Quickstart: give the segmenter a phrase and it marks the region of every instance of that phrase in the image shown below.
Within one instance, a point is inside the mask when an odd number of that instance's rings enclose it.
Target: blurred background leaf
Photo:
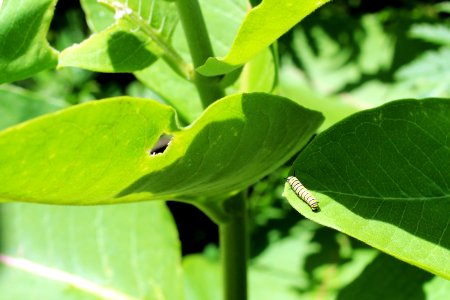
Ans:
[[[447,2],[435,3],[427,1],[416,2],[397,1],[388,5],[384,3],[364,4],[358,1],[346,3],[337,1],[318,10],[313,17],[308,17],[281,40],[281,74],[298,73],[296,81],[280,80],[281,94],[296,98],[307,107],[317,107],[321,104],[309,102],[307,90],[311,91],[309,95],[322,100],[324,111],[327,118],[323,129],[346,116],[351,112],[378,106],[394,99],[407,98],[450,97],[450,91],[448,59],[450,23],[446,17],[447,12],[442,8]],[[327,109],[326,102],[332,107],[338,106],[342,109]]]
[[[35,117],[61,109],[67,106],[65,102],[56,100],[43,98],[39,95],[21,88],[11,85],[0,85],[0,130]]]
[[[249,289],[249,299],[259,300],[284,299],[288,300],[307,299],[441,299],[450,289],[450,281],[446,280],[391,257],[331,229],[320,227],[308,220],[295,221],[285,236],[280,236],[278,232],[279,226],[272,226],[270,233],[270,241],[268,247],[250,260]],[[186,300],[220,299],[222,285],[217,249],[211,246],[206,248],[204,254],[193,254],[185,256],[183,260],[183,268],[185,272]]]
[[[9,203],[0,205],[0,287],[2,299],[29,299],[31,295],[36,298],[43,299],[163,299],[183,300],[182,273],[180,269],[180,247],[176,230],[172,217],[162,202],[121,205],[81,207],[39,205],[35,204]]]

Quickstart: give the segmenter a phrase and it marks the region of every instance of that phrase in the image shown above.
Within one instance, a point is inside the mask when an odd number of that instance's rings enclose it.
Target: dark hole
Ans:
[[[163,153],[174,136],[167,134],[162,134],[159,139],[149,152],[150,155],[153,155]]]

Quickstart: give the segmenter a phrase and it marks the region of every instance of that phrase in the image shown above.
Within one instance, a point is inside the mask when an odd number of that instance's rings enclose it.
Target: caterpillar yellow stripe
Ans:
[[[286,180],[291,187],[292,189],[298,196],[300,198],[309,205],[312,210],[313,211],[317,211],[319,208],[319,204],[315,197],[313,196],[295,176],[288,176]]]

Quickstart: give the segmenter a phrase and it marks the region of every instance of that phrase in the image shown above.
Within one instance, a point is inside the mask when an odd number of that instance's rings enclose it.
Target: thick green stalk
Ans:
[[[224,300],[247,300],[247,273],[248,249],[247,214],[246,200],[243,193],[228,199],[224,202],[224,208],[229,216],[227,222],[219,224],[221,257],[223,270],[224,286]]]
[[[198,0],[176,0],[176,3],[180,18],[187,41],[195,69],[196,68],[204,64],[208,57],[214,57],[214,55],[204,20],[201,11]],[[220,77],[207,77],[203,76],[194,70],[193,79],[204,107],[206,107],[215,101],[221,98],[225,95],[224,91],[220,86],[219,81]]]
[[[224,300],[247,300],[247,256],[248,240],[246,226],[246,201],[243,194],[239,194],[224,201],[223,207],[217,206],[200,206],[219,225],[221,256],[223,266],[224,288]],[[177,7],[194,66],[196,68],[204,64],[209,57],[214,57],[214,55],[207,31],[198,1],[199,0],[176,0]],[[194,70],[193,79],[204,107],[223,97],[225,94],[219,83],[220,77],[205,77]]]

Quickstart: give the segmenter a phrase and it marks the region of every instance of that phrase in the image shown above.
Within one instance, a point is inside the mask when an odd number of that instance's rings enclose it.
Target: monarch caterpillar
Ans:
[[[305,202],[307,203],[314,212],[318,210],[319,208],[318,204],[319,204],[316,200],[316,199],[304,186],[295,176],[295,173],[294,176],[289,176],[285,179],[289,184],[294,192]]]

